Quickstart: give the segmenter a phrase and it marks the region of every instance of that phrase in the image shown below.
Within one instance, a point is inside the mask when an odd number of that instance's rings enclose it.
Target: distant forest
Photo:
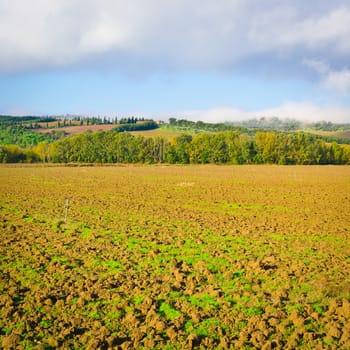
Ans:
[[[205,164],[209,163],[220,164],[312,164],[350,164],[350,139],[345,140],[345,144],[341,144],[334,139],[328,140],[323,136],[315,135],[301,131],[271,130],[257,129],[225,123],[219,124],[213,124],[201,122],[194,122],[172,118],[162,127],[180,130],[181,134],[170,139],[164,136],[151,137],[130,135],[129,131],[154,129],[159,125],[152,120],[137,120],[137,118],[123,118],[119,122],[113,121],[116,125],[111,131],[86,132],[73,136],[68,136],[63,132],[56,132],[44,134],[36,133],[32,129],[40,127],[50,128],[50,125],[81,125],[88,122],[83,119],[73,119],[65,120],[53,118],[49,119],[34,117],[24,117],[19,121],[18,117],[0,117],[0,162],[6,163],[29,162],[78,163],[136,163]],[[112,123],[109,119],[90,118],[89,123]],[[326,123],[326,127],[335,129],[334,124]],[[346,129],[347,125],[341,125],[342,130]]]

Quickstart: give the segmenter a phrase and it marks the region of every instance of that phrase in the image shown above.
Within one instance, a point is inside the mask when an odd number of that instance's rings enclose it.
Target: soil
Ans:
[[[350,349],[350,167],[206,166],[138,166],[82,167],[0,166],[0,173],[0,311],[0,344],[3,349],[238,349]],[[64,222],[66,199],[69,197],[68,220]]]

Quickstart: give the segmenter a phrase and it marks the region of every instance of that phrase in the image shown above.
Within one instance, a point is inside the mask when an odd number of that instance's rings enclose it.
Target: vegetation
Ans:
[[[160,136],[148,137],[140,135],[132,135],[127,132],[157,129],[159,125],[152,120],[139,120],[135,118],[124,118],[110,131],[87,132],[66,138],[63,130],[56,129],[46,134],[37,133],[24,124],[5,125],[1,128],[0,137],[0,163],[35,162],[36,161],[62,163],[74,162],[89,163],[152,163],[205,164],[209,163],[222,164],[259,164],[263,163],[288,165],[297,164],[350,164],[350,139],[344,139],[344,144],[339,143],[337,138],[327,135],[318,135],[299,131],[297,132],[254,130],[245,129],[226,124],[212,124],[200,122],[194,122],[170,118],[169,123],[161,128],[183,130],[189,133],[182,133],[170,139]],[[85,119],[75,118],[67,122],[66,120],[53,122],[64,126],[83,124],[87,126],[99,123],[112,123],[106,119],[93,118]],[[10,117],[4,119],[7,123],[11,123]],[[40,130],[41,124],[35,124]],[[274,124],[279,120],[273,119]],[[28,122],[27,118],[22,122]]]
[[[23,126],[19,125],[9,126],[0,129],[0,145],[16,145],[22,147],[29,147],[37,145],[39,143],[44,141],[49,143],[64,137],[66,132],[62,131],[52,131],[49,133],[43,134],[35,132]]]
[[[85,163],[150,163],[205,164],[209,163],[222,164],[259,164],[263,163],[288,165],[295,164],[350,164],[350,145],[328,144],[312,135],[301,133],[289,133],[259,132],[253,137],[235,132],[227,132],[208,134],[188,135],[184,134],[170,140],[160,137],[152,137],[134,136],[128,133],[105,132],[101,131],[96,133],[86,133],[59,140],[50,144],[42,142],[30,149],[22,149],[17,146],[0,146],[0,162],[30,162],[40,160],[44,162],[51,161],[58,163],[80,162]]]
[[[118,132],[130,131],[151,130],[158,128],[158,124],[152,120],[143,121],[139,122],[133,118],[125,122],[122,120],[120,121],[120,125],[117,126],[112,130]]]
[[[304,123],[294,119],[287,119],[283,120],[276,117],[267,118],[263,117],[257,118],[239,122],[233,122],[229,124],[239,126],[250,129],[269,130],[289,131],[308,130],[331,131],[339,131],[350,130],[350,124],[337,124],[330,122],[323,121],[312,123]]]
[[[18,125],[32,123],[47,123],[57,121],[57,118],[51,117],[28,116],[17,116],[19,117],[0,115],[0,125],[1,127],[5,126]]]
[[[276,117],[268,118],[263,117],[259,119],[251,119],[246,121],[236,122],[231,124],[251,129],[277,130],[284,131],[294,131],[303,129],[303,124],[296,120],[290,119],[282,120]]]
[[[244,128],[230,123],[206,123],[202,121],[198,121],[196,122],[183,119],[169,118],[169,123],[166,127],[171,129],[182,130],[183,132],[190,133],[216,132],[225,131],[235,131],[248,133],[252,134],[248,128]]]

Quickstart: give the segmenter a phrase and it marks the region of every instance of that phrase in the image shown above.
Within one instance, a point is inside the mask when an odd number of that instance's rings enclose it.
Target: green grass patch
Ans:
[[[108,261],[103,261],[102,260],[101,265],[104,266],[108,268],[108,270],[113,270],[113,272],[118,271],[120,271],[123,267],[124,266],[117,261],[113,260],[106,260]]]
[[[325,311],[325,310],[324,306],[323,306],[319,304],[315,304],[312,306],[314,311],[318,313],[320,315],[322,315]]]
[[[212,339],[218,340],[220,337],[220,333],[222,333],[222,331],[227,331],[227,327],[220,321],[216,319],[206,319],[200,322],[201,323],[196,324],[191,321],[186,322],[185,326],[185,330],[187,334],[197,334],[198,336],[207,337],[214,338]]]
[[[190,303],[195,306],[199,307],[204,310],[207,310],[213,308],[218,308],[220,304],[220,302],[218,302],[215,296],[213,296],[206,294],[204,294],[200,296],[190,296],[189,299]]]
[[[132,302],[136,305],[141,305],[143,302],[144,298],[141,296],[137,296],[133,298],[132,297]]]
[[[160,305],[159,310],[162,316],[165,316],[167,319],[172,320],[182,315],[182,313],[169,304],[165,302],[162,302]]]
[[[250,307],[246,309],[244,309],[242,310],[245,315],[245,316],[250,317],[254,315],[262,315],[264,313],[263,309],[262,309],[258,307]]]

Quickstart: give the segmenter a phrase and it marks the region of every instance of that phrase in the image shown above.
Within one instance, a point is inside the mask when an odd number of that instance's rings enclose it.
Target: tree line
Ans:
[[[196,122],[184,119],[178,119],[171,117],[169,120],[168,128],[175,128],[176,130],[180,130],[184,132],[193,132],[197,133],[204,132],[211,132],[232,131],[236,131],[241,132],[252,134],[255,132],[250,132],[250,130],[246,128],[240,126],[234,125],[231,123],[208,123],[201,121],[196,121]]]
[[[251,134],[258,130],[263,131],[298,131],[305,130],[332,131],[350,131],[350,123],[336,124],[329,122],[323,121],[312,123],[307,123],[299,121],[295,119],[280,119],[277,117],[262,117],[248,120],[220,123],[207,123],[200,121],[195,122],[183,119],[169,118],[169,126],[184,130],[213,131],[230,131],[234,130]]]
[[[139,122],[149,121],[149,119],[142,118],[133,117],[135,116],[124,118],[126,117],[121,118],[118,122],[118,117],[106,117],[94,116],[90,117],[82,116],[71,115],[50,117],[48,116],[18,116],[0,115],[0,128],[10,127],[17,126],[21,126],[29,129],[52,128],[57,128],[77,125],[81,126],[85,125],[89,126],[90,125],[118,124],[135,124]]]
[[[106,132],[100,131],[96,133],[89,132],[58,140],[51,143],[43,141],[34,146],[27,148],[22,148],[16,145],[0,146],[0,162],[6,163],[25,162],[43,162],[66,163],[74,162],[87,163],[144,163],[197,164],[260,164],[265,163],[286,165],[291,164],[350,164],[350,145],[341,145],[334,142],[328,143],[312,135],[301,132],[297,133],[257,132],[254,136],[236,131],[228,131],[216,133],[203,133],[194,135],[183,134],[170,140],[163,137],[154,137],[134,136],[127,132]]]

